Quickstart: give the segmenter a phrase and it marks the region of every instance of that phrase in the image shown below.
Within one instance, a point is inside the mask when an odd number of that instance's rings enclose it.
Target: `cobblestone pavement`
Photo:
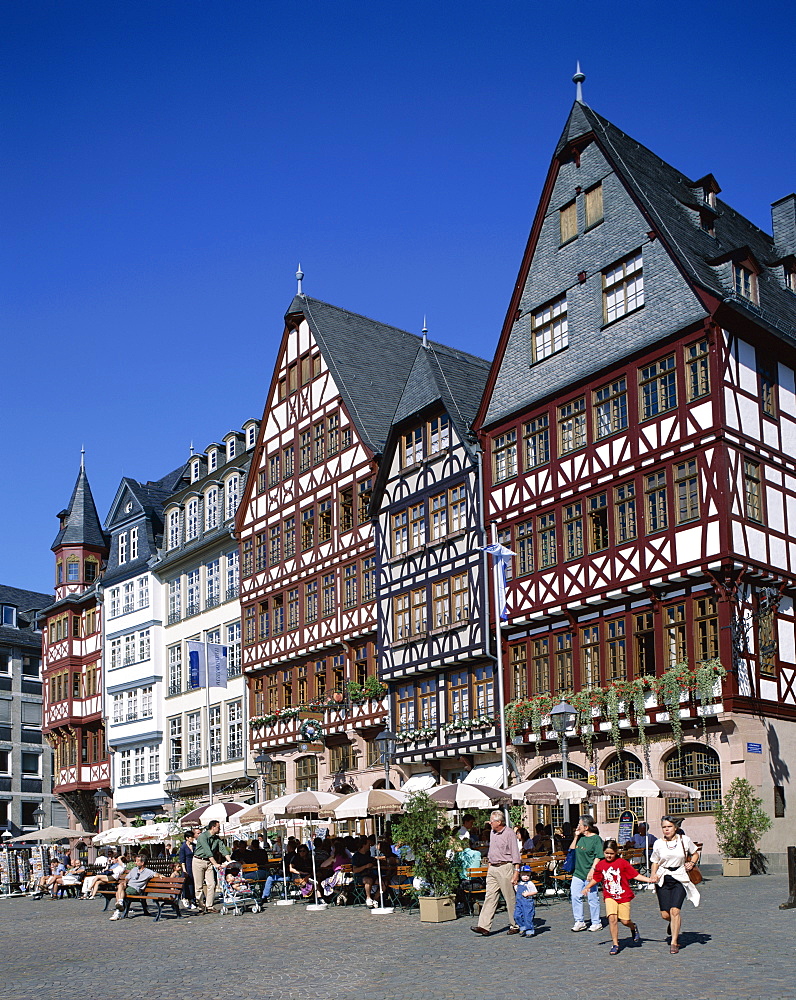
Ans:
[[[796,997],[796,910],[780,911],[777,906],[787,898],[786,878],[779,875],[727,880],[718,875],[706,878],[698,910],[686,903],[680,955],[670,956],[653,892],[640,892],[632,907],[644,941],[609,957],[610,936],[606,925],[601,933],[572,933],[570,904],[563,900],[537,908],[537,935],[533,940],[506,935],[507,914],[498,913],[490,939],[470,933],[471,917],[443,924],[421,924],[416,913],[378,916],[359,906],[307,913],[302,905],[270,908],[258,915],[164,918],[157,924],[142,915],[111,923],[101,901],[0,899],[0,989],[3,1000],[209,1000],[332,1000],[471,1000],[587,996],[592,1000],[652,997],[677,1000],[783,1000]]]

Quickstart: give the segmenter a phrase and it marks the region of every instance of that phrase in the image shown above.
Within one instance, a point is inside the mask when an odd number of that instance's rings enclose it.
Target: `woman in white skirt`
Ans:
[[[700,851],[687,835],[678,832],[679,820],[671,816],[664,816],[662,820],[663,836],[655,841],[650,857],[652,862],[650,880],[656,882],[656,892],[662,918],[670,923],[667,936],[671,936],[670,953],[676,955],[679,951],[679,937],[681,926],[681,908],[687,897],[695,906],[699,906],[700,896],[688,873],[698,861]]]

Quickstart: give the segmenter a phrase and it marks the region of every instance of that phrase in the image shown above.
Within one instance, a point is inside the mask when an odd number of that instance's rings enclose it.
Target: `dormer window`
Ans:
[[[742,264],[733,264],[733,281],[735,293],[739,296],[753,302],[756,301],[756,287],[755,276],[750,268]]]
[[[215,471],[217,467],[217,462],[218,454],[216,449],[212,449],[208,455],[208,465],[210,471]]]
[[[702,190],[704,203],[710,208],[715,209],[716,205],[716,192],[706,186]]]
[[[256,425],[252,425],[248,428],[247,435],[247,447],[252,448],[256,441]]]
[[[784,274],[785,284],[788,289],[796,294],[796,265],[784,266]]]
[[[227,443],[227,461],[228,461],[234,458],[236,453],[236,445],[235,438],[231,438]]]
[[[198,458],[192,462],[191,467],[191,482],[196,482],[200,477],[200,462]]]
[[[704,211],[700,213],[700,228],[709,235],[713,236],[715,235],[714,228],[714,217],[712,213]]]
[[[11,605],[2,605],[2,622],[3,626],[16,627],[16,607]]]

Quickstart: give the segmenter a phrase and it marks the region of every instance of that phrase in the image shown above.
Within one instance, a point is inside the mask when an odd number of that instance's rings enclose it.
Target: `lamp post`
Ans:
[[[43,828],[43,821],[45,817],[45,812],[40,804],[33,814],[34,821],[37,825],[37,829],[40,830]]]
[[[575,719],[577,711],[574,707],[562,700],[558,705],[551,709],[550,714],[551,725],[556,733],[561,737],[562,757],[562,778],[568,778],[568,749],[566,731]]]
[[[105,809],[106,803],[109,797],[103,788],[98,788],[93,795],[93,799],[97,810],[98,818],[97,827],[100,832],[102,829],[102,823],[105,816]]]
[[[254,758],[254,762],[258,775],[263,779],[262,786],[262,792],[261,801],[265,800],[266,783],[272,772],[274,761],[267,752],[263,751]]]
[[[389,789],[390,785],[390,764],[395,752],[397,737],[395,733],[386,727],[373,741],[378,745],[381,759],[384,764],[385,770],[385,789]]]
[[[176,802],[182,783],[181,778],[176,773],[172,772],[166,778],[163,783],[164,790],[171,800],[172,804],[172,821],[176,824]]]

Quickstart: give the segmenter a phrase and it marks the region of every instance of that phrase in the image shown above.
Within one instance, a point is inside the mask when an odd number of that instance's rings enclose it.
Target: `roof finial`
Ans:
[[[193,457],[194,453],[194,444],[192,440],[190,443],[190,457]]]
[[[585,74],[581,70],[579,61],[577,61],[576,67],[576,72],[571,81],[576,84],[576,102],[583,103],[582,83],[586,80]]]
[[[423,326],[422,331],[422,343],[424,348],[428,348],[428,340],[427,335],[428,333],[426,317],[424,314]]]
[[[81,472],[85,471],[85,447],[83,444],[81,447]]]
[[[304,274],[301,268],[300,261],[298,267],[296,274],[296,278],[298,283],[297,294],[301,295],[303,294],[302,285],[302,281]]]

